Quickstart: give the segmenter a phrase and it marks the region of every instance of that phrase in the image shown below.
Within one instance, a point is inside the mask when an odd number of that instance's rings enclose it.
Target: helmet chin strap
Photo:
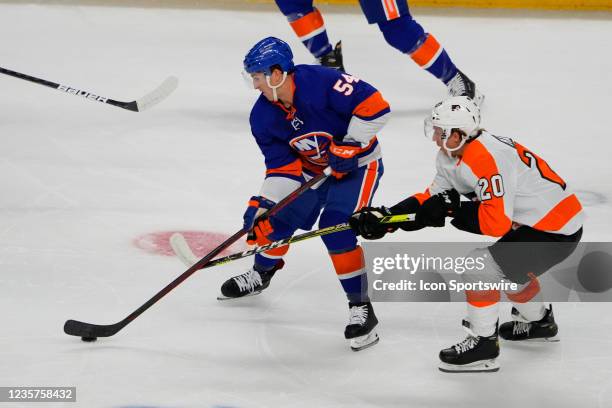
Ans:
[[[457,146],[453,148],[448,147],[447,143],[450,136],[450,135],[444,139],[443,142],[443,146],[447,155],[452,158],[452,153],[462,148],[464,145],[466,141],[467,137],[461,136],[461,141],[458,146]]]
[[[278,88],[283,85],[287,77],[287,72],[283,72],[283,76],[281,82],[277,85],[273,86],[270,82],[270,77],[269,75],[265,75],[266,80],[266,84],[272,89],[274,102],[278,102],[277,88]]]

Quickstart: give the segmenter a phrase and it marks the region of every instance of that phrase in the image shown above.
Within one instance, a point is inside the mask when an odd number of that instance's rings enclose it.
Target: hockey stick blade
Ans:
[[[115,324],[107,325],[99,325],[82,322],[74,320],[66,320],[64,327],[64,332],[69,335],[83,337],[109,337],[115,334],[124,326],[123,321]]]
[[[136,111],[140,112],[146,110],[159,103],[166,98],[173,92],[177,89],[178,85],[178,77],[170,76],[161,84],[154,90],[136,101],[135,102],[136,107],[137,107]]]
[[[124,102],[115,100],[108,98],[102,98],[102,102],[128,110],[135,112],[141,112],[150,108],[159,103],[170,95],[178,86],[178,78],[171,76],[163,81],[157,88],[137,100],[129,102]],[[62,89],[61,87],[57,89]]]
[[[177,232],[171,235],[169,242],[172,249],[175,254],[179,260],[189,267],[195,264],[199,259],[193,252],[189,246],[184,236],[180,233]]]

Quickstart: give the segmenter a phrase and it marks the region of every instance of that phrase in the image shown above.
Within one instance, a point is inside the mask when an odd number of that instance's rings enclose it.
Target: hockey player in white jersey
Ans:
[[[437,171],[433,182],[425,192],[414,195],[391,207],[363,208],[352,216],[350,225],[366,239],[377,239],[398,229],[378,222],[385,215],[415,213],[415,221],[403,223],[400,228],[410,231],[428,227],[444,227],[446,217],[452,217],[451,224],[457,228],[472,233],[501,237],[497,242],[488,248],[476,250],[474,255],[486,258],[485,279],[505,279],[518,283],[518,290],[505,293],[514,306],[512,312],[513,320],[498,327],[498,315],[500,291],[466,291],[467,316],[463,323],[468,335],[463,341],[440,352],[440,370],[449,372],[498,371],[499,337],[513,341],[554,338],[558,331],[551,305],[538,301],[540,289],[537,277],[572,254],[581,237],[584,214],[580,202],[561,177],[541,158],[512,139],[496,136],[481,128],[479,108],[468,97],[452,97],[437,104],[425,122],[425,132],[440,148],[436,161]],[[517,255],[516,245],[506,245],[510,242],[544,243],[553,250],[542,251],[538,244],[530,244],[527,250],[523,245]],[[483,276],[476,276],[466,272],[461,278],[468,281],[482,280]],[[462,195],[470,200],[461,200]]]

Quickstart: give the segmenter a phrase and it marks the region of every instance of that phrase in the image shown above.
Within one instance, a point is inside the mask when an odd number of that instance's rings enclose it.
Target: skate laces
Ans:
[[[249,271],[241,275],[237,276],[233,278],[240,290],[241,291],[247,291],[251,292],[258,286],[262,286],[262,280],[260,274],[252,269],[249,270]]]
[[[364,325],[367,319],[368,313],[367,304],[362,306],[355,306],[351,307],[350,312],[349,321],[349,325],[353,324]]]
[[[531,323],[528,323],[519,321],[515,321],[515,323],[513,327],[513,334],[516,335],[525,334],[529,335],[529,332],[531,327]]]
[[[478,339],[477,338],[472,336],[468,336],[466,339],[459,343],[452,347],[454,347],[456,351],[456,352],[460,354],[470,350],[478,343]]]

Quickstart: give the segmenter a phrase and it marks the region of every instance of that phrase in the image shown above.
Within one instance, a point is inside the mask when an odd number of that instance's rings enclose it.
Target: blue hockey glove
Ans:
[[[248,206],[243,216],[243,228],[246,230],[252,230],[255,219],[273,207],[276,203],[263,197],[259,196],[252,196],[249,201]]]
[[[345,142],[340,142],[333,139],[329,149],[328,159],[330,168],[332,168],[332,175],[338,179],[342,178],[348,173],[358,168],[358,160],[357,156],[361,150],[361,143]]]

